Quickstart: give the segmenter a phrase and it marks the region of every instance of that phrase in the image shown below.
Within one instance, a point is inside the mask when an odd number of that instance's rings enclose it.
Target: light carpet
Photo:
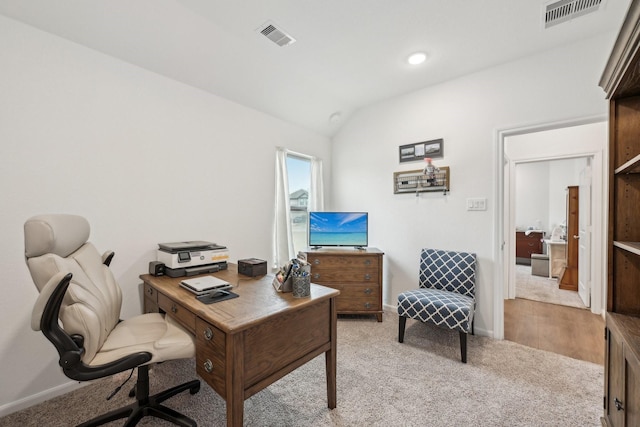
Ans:
[[[324,356],[318,357],[245,401],[244,426],[582,426],[600,426],[604,374],[602,366],[527,347],[511,342],[476,336],[468,336],[468,364],[461,364],[458,333],[408,320],[404,344],[397,343],[398,320],[396,313],[385,313],[383,323],[363,317],[339,317],[338,325],[337,409],[327,409]],[[0,426],[70,426],[132,401],[126,395],[133,382],[128,383],[115,398],[108,402],[104,399],[127,375],[119,375],[92,383],[83,388],[0,419]],[[193,396],[186,392],[167,401],[167,405],[194,418],[200,426],[226,426],[225,401],[203,382],[201,391]],[[195,377],[194,359],[157,364],[151,371],[151,393]],[[146,417],[139,426],[169,426],[168,422]],[[120,420],[108,426],[122,426]]]
[[[516,265],[516,297],[526,299],[568,306],[585,309],[587,308],[576,291],[563,290],[558,287],[558,280],[531,274],[531,266],[521,265]]]

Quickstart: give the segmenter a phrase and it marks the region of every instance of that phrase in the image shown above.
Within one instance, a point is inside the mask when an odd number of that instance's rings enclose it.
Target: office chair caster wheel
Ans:
[[[199,381],[198,384],[189,389],[191,395],[193,395],[199,392],[200,388],[201,387]]]

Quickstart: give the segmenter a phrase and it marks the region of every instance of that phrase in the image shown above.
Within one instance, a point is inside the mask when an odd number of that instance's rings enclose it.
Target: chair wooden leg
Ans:
[[[459,332],[460,337],[460,341],[461,355],[462,363],[467,363],[467,333],[460,331]]]
[[[399,324],[398,341],[399,343],[403,343],[405,330],[406,322],[407,318],[403,316],[399,316]]]

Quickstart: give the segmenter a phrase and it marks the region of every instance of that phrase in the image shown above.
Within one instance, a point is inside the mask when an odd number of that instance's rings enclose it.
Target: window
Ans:
[[[275,195],[274,206],[273,239],[273,266],[283,266],[299,252],[307,247],[307,235],[308,211],[322,211],[324,207],[324,198],[322,160],[316,157],[292,152],[279,146],[276,151]]]
[[[288,176],[289,196],[291,225],[293,244],[295,253],[304,250],[307,246],[308,209],[309,195],[311,184],[311,160],[290,154],[288,154],[286,159]]]

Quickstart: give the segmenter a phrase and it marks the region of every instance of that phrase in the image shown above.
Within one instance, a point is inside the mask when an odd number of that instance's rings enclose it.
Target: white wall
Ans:
[[[57,212],[85,215],[92,226],[91,239],[99,250],[115,250],[112,267],[124,293],[123,317],[129,317],[142,311],[138,275],[146,272],[159,242],[205,239],[229,246],[232,260],[253,257],[271,260],[275,146],[284,146],[325,160],[325,179],[330,182],[330,144],[328,139],[218,97],[184,85],[0,16],[0,192],[2,199],[0,210],[0,270],[2,274],[0,306],[0,380],[0,416],[66,389],[69,381],[62,375],[54,348],[41,334],[30,330],[30,311],[37,294],[23,259],[23,222],[34,214]]]
[[[607,104],[604,93],[597,84],[615,38],[615,34],[608,34],[490,69],[364,108],[343,128],[333,141],[333,209],[365,210],[370,212],[370,245],[385,251],[384,302],[394,308],[397,293],[417,286],[419,248],[428,247],[476,252],[479,260],[477,298],[476,333],[494,335],[494,289],[502,272],[494,271],[499,244],[496,240],[498,215],[496,208],[498,166],[495,162],[498,130],[534,124],[555,122],[572,118],[607,115]],[[393,195],[392,172],[422,168],[420,163],[398,164],[398,149],[400,145],[438,138],[444,138],[444,158],[435,160],[436,165],[451,167],[451,192],[446,196],[436,193],[423,193],[418,197],[412,194]],[[466,212],[465,199],[472,197],[488,198],[488,211]]]
[[[521,163],[516,165],[515,195],[516,199],[515,220],[516,230],[525,230],[530,227],[544,230],[549,237],[553,228],[561,224],[566,218],[566,187],[578,185],[580,172],[587,164],[587,157]]]

